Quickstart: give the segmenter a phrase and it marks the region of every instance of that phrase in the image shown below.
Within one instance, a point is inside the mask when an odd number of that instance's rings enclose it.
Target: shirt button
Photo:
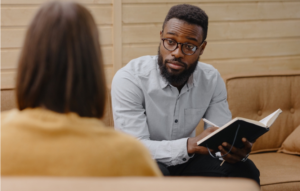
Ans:
[[[176,123],[179,121],[176,119],[175,122]]]
[[[183,161],[186,161],[186,158],[183,158]]]

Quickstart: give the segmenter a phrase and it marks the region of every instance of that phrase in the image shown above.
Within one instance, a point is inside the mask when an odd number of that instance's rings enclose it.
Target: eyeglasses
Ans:
[[[173,51],[177,49],[178,48],[178,44],[181,44],[181,51],[184,53],[182,54],[189,55],[193,55],[199,47],[201,47],[203,43],[198,47],[197,46],[190,43],[179,43],[172,39],[167,38],[163,38],[161,39],[163,42],[163,46],[164,46],[166,50],[171,51]]]

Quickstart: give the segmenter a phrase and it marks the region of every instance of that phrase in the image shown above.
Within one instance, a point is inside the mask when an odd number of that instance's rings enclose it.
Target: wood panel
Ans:
[[[229,3],[193,4],[200,7],[209,15],[209,21],[230,21],[253,20],[258,20],[281,19],[300,19],[300,1],[296,2],[264,2],[242,3]],[[174,4],[124,4],[123,7],[123,23],[162,23],[168,11]]]
[[[13,29],[9,28],[1,28],[1,48],[17,48],[22,46],[24,37],[26,32],[24,28],[17,28]]]
[[[23,28],[2,28],[1,31],[1,39],[2,39],[1,43],[2,48],[17,48],[22,47],[25,34],[27,29],[22,27]],[[100,35],[100,44],[103,45],[112,45],[112,27],[98,27],[98,28]]]
[[[25,0],[27,1],[23,0],[2,0],[1,3],[3,5],[8,5],[6,4],[13,5],[18,5],[23,4],[21,5],[34,4],[42,4],[49,1],[50,0]],[[73,1],[78,2],[84,4],[111,4],[111,0],[75,0]],[[68,0],[59,0],[62,1],[70,1]]]
[[[30,22],[32,18],[33,18],[39,7],[40,6],[15,6],[17,7],[11,6],[2,6],[1,9],[1,17],[2,15],[1,22],[2,26],[27,26]],[[85,7],[91,11],[91,12],[94,17],[96,24],[100,25],[103,24],[112,24],[112,7],[110,6],[94,5],[90,5]]]
[[[4,69],[15,69],[17,66],[18,58],[19,60],[20,49],[3,49],[5,50],[1,50],[1,68]],[[111,46],[109,47],[101,47],[103,56],[104,65],[107,66],[111,66],[112,68],[113,62],[112,57],[113,51]]]
[[[201,59],[214,59],[237,58],[261,57],[278,56],[285,56],[300,55],[300,39],[298,38],[296,39],[290,39],[268,40],[259,40],[243,41],[221,42],[212,42],[208,44],[206,49]]]
[[[16,72],[15,70],[11,70],[5,71],[1,70],[1,89],[11,88],[15,87],[15,78]]]
[[[113,38],[114,36],[113,41],[114,45],[112,46],[114,47],[113,51],[114,69],[114,73],[116,73],[122,66],[122,54],[123,56],[122,49],[122,45],[123,41],[122,36],[122,1],[118,0],[113,0],[113,5],[114,9],[113,14],[114,12],[113,19],[114,24],[113,27],[113,34],[114,32]]]
[[[295,39],[290,39],[268,40],[262,40],[240,41],[210,42],[207,46],[201,59],[211,60],[214,59],[242,58],[279,56],[300,55],[300,38]],[[148,44],[144,45],[123,45],[123,64],[128,63],[131,59],[136,58],[140,56],[147,55],[156,55],[158,48],[158,44]]]
[[[299,56],[279,57],[256,58],[240,59],[217,60],[203,60],[203,62],[208,63],[212,65],[217,69],[218,69],[220,73],[222,76],[231,74],[240,73],[254,72],[267,71],[273,71],[294,70],[300,70],[300,54]]]
[[[112,18],[112,7],[110,6],[103,6],[89,5],[91,6],[86,6],[91,12],[95,20],[96,24],[111,24],[113,23]]]
[[[223,40],[242,39],[265,38],[272,38],[295,37],[300,36],[300,20],[288,20],[286,21],[259,21],[237,22],[217,22],[209,24],[207,40]],[[162,30],[162,24],[141,24],[139,25],[127,25],[123,26],[123,43],[127,44],[138,43],[151,43],[155,42],[158,43],[160,38],[159,32]]]
[[[20,49],[10,49],[6,50],[1,50],[1,69],[11,69],[9,68],[15,69],[17,66],[18,58],[19,60]]]
[[[300,37],[300,20],[279,20],[281,21],[275,20],[277,21],[259,21],[237,22],[229,22],[213,23],[209,24],[208,33],[208,40],[221,40],[242,39],[256,39],[275,38],[296,37]]]
[[[37,11],[38,7],[39,6],[29,7],[15,7],[11,6],[7,7],[2,6],[1,9],[1,26],[27,26],[30,22],[31,20],[34,16]]]
[[[1,73],[1,89],[14,88],[15,86],[16,75],[16,71],[15,69],[11,70],[12,69],[8,70],[2,70]],[[110,84],[112,80],[113,74],[113,68],[110,66],[104,68],[106,80],[107,84]]]
[[[110,47],[101,47],[102,52],[103,60],[105,66],[111,66],[112,68],[113,62],[113,47],[109,46]]]
[[[105,67],[104,70],[105,68],[104,72],[105,71],[106,82],[109,86],[111,83],[114,75],[114,71],[113,67]]]

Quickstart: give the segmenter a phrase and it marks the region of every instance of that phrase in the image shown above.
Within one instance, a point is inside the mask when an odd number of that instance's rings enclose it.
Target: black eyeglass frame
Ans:
[[[202,46],[205,41],[205,40],[202,42],[200,46],[193,45],[197,48],[196,49],[192,54],[187,54],[183,51],[182,47],[183,49],[183,45],[188,44],[192,44],[190,43],[180,43],[170,38],[161,38],[162,42],[163,40],[163,45],[165,49],[169,51],[173,51],[177,49],[178,48],[178,44],[181,44],[181,50],[183,54],[187,55],[191,55],[195,54],[196,51]],[[165,47],[164,41],[168,39],[170,39],[176,42],[177,43],[175,48],[173,50],[169,50],[169,49]]]

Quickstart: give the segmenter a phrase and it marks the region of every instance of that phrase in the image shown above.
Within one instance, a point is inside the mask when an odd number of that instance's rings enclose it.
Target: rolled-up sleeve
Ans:
[[[115,129],[124,132],[133,136],[141,140],[144,145],[148,148],[153,158],[158,161],[170,166],[184,163],[189,160],[189,156],[187,152],[187,139],[189,138],[184,138],[170,141],[166,140],[156,141],[158,140],[150,140],[150,135],[148,127],[145,106],[145,97],[141,88],[136,78],[132,73],[123,70],[119,70],[116,74],[113,79],[111,92],[113,113],[114,123]]]

